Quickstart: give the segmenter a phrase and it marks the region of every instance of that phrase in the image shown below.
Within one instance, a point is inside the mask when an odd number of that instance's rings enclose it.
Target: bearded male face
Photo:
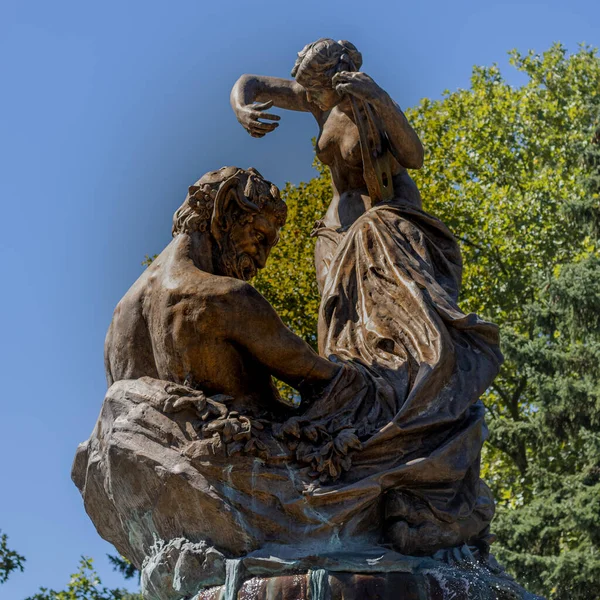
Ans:
[[[230,230],[224,236],[221,241],[221,253],[219,269],[223,275],[247,281],[251,279],[256,275],[258,270],[265,267],[271,249],[277,242],[279,237],[280,223],[276,215],[268,209],[259,213],[251,215],[239,221],[233,223]]]
[[[247,281],[254,277],[258,270],[265,267],[270,251],[279,239],[279,231],[286,221],[287,209],[276,186],[266,180],[253,168],[246,170],[233,167],[224,167],[216,171],[209,172],[189,188],[189,192],[183,204],[174,215],[172,232],[174,237],[181,234],[210,239],[213,246],[213,259],[212,266],[216,274]]]

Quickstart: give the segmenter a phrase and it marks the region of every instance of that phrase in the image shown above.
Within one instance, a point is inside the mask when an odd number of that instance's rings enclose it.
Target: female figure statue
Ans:
[[[318,158],[331,169],[333,199],[322,222],[322,228],[329,232],[348,229],[374,203],[369,196],[363,172],[363,161],[358,130],[350,99],[355,98],[366,101],[374,108],[399,159],[392,167],[394,198],[420,208],[421,200],[418,190],[406,169],[419,169],[423,163],[423,148],[419,139],[399,107],[367,74],[358,71],[362,63],[362,56],[350,42],[322,39],[307,46],[300,52],[292,73],[296,80],[250,75],[244,75],[236,83],[231,94],[231,104],[240,123],[254,137],[262,137],[277,128],[279,116],[265,112],[273,106],[312,113],[319,126],[316,148]],[[322,291],[328,267],[336,244],[327,232],[318,237],[315,260],[319,285]],[[265,124],[261,119],[273,121]]]
[[[278,116],[265,112],[272,107],[311,112],[319,125],[316,154],[331,170],[333,199],[319,227],[315,256],[317,277],[322,296],[319,320],[319,351],[323,357],[336,356],[346,367],[333,388],[304,412],[287,431],[303,440],[296,448],[297,457],[333,479],[344,473],[334,486],[321,474],[323,504],[364,501],[363,510],[374,497],[383,517],[383,537],[404,554],[424,554],[469,542],[476,545],[487,539],[494,506],[491,494],[479,477],[480,450],[486,435],[483,406],[479,398],[496,375],[501,361],[496,326],[462,312],[457,305],[462,266],[457,242],[442,222],[422,210],[419,192],[406,169],[422,167],[423,147],[397,103],[365,73],[359,71],[363,57],[350,42],[321,39],[302,49],[291,74],[296,80],[250,75],[241,76],[231,92],[231,103],[239,121],[253,137],[262,137],[276,128]],[[323,461],[333,440],[342,435],[338,447],[343,447],[351,427],[362,448],[351,456]]]

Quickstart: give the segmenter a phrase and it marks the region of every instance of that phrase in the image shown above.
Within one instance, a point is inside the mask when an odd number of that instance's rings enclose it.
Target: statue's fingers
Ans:
[[[337,73],[336,73],[332,79],[333,82],[338,81],[342,81],[347,80],[351,78],[355,75],[355,72],[349,71],[341,71]]]
[[[165,389],[169,394],[173,394],[186,395],[191,391],[189,387],[175,383],[169,382]]]
[[[252,127],[256,127],[262,129],[272,129],[277,128],[279,124],[277,123],[257,121],[253,121],[251,124]]]
[[[173,412],[173,406],[177,399],[177,397],[173,395],[170,395],[165,401],[163,407],[163,412],[167,414]]]
[[[277,128],[279,124],[273,123],[266,123],[256,122],[251,125],[252,130],[259,133],[267,133]]]
[[[259,136],[264,136],[264,135],[269,132],[260,128],[256,127],[256,123],[251,123],[247,128],[248,133],[254,137]]]
[[[360,99],[365,98],[364,88],[359,85],[355,83],[348,82],[348,83],[341,84],[336,87],[336,91],[341,94],[348,94]]]
[[[176,411],[182,409],[185,405],[189,403],[189,399],[185,398],[180,398],[175,401],[172,405],[172,409]]]
[[[274,121],[279,121],[281,117],[279,115],[268,113],[264,113],[259,111],[255,111],[251,114],[252,118],[256,120],[261,119],[268,119]]]
[[[186,408],[195,407],[198,400],[198,398],[187,396],[183,396],[185,397],[181,397],[173,403],[173,410],[178,411],[186,409]]]
[[[262,110],[267,110],[273,106],[273,102],[274,101],[270,100],[262,103],[255,103],[251,105],[255,110],[264,111]]]
[[[270,133],[270,130],[253,130],[252,133],[253,136],[258,137],[263,137],[268,133]]]
[[[335,86],[336,91],[340,93],[352,93],[352,89],[353,87],[351,84],[347,83],[340,83]]]

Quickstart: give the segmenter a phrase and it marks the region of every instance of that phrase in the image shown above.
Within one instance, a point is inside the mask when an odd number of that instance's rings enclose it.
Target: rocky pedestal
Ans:
[[[479,599],[510,600],[523,597],[518,591],[505,584],[501,587],[493,584],[484,588],[481,584],[476,589],[470,581],[458,573],[454,576],[443,577],[433,573],[414,574],[406,573],[388,573],[366,574],[338,573],[319,570],[304,574],[270,577],[255,577],[246,581],[233,595],[223,586],[208,589],[200,593],[195,600],[227,600],[232,597],[241,600],[443,600],[468,600]]]
[[[489,556],[485,562],[465,546],[450,553],[440,553],[437,559],[429,557],[407,557],[381,547],[376,547],[349,552],[343,549],[311,555],[303,553],[301,548],[279,547],[266,548],[239,559],[223,559],[215,550],[181,540],[177,540],[168,544],[157,543],[142,570],[142,590],[147,600],[277,600],[490,600],[537,599],[515,583]],[[219,585],[206,585],[208,573],[223,580]]]
[[[229,456],[221,434],[200,439],[197,422],[190,415],[189,408],[172,412],[182,398],[193,399],[203,410],[211,400],[198,396],[186,396],[194,391],[152,378],[116,382],[108,391],[99,420],[90,439],[79,447],[73,469],[73,478],[82,492],[85,505],[100,534],[141,569],[141,586],[145,600],[288,600],[385,599],[454,600],[479,598],[483,600],[534,598],[507,576],[483,547],[463,545],[439,551],[428,557],[409,556],[391,550],[355,526],[360,520],[337,521],[328,511],[327,500],[298,489],[286,454],[276,465],[252,455],[236,454]],[[225,423],[215,431],[234,426],[228,414],[208,423]],[[373,519],[371,512],[357,511]]]

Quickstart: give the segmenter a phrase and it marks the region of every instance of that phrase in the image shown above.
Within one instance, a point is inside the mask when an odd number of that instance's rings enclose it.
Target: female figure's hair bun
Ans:
[[[301,80],[308,81],[319,80],[321,76],[331,77],[341,70],[359,70],[362,64],[362,55],[352,43],[346,40],[336,41],[330,38],[322,38],[305,46],[299,53],[291,74],[297,81]]]
[[[350,42],[346,40],[341,40],[337,42],[344,50],[344,53],[348,56],[355,70],[358,71],[362,65],[362,54],[358,50],[355,45]]]

